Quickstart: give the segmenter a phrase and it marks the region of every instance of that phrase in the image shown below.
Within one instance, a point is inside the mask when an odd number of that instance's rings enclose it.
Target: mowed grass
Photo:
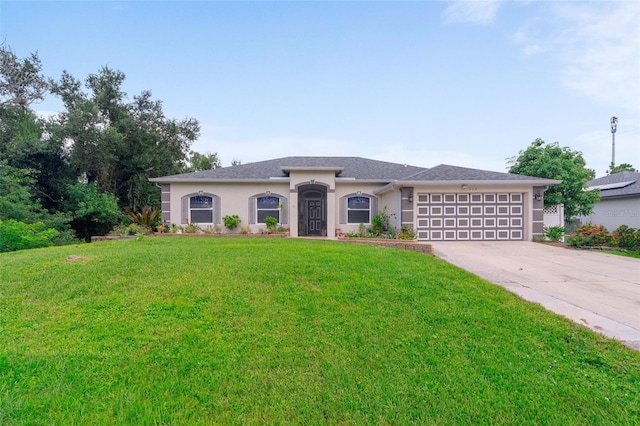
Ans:
[[[275,239],[173,238],[116,241],[0,254],[0,425],[44,424],[436,424],[637,424],[640,420],[640,354],[520,299],[500,288],[433,257],[399,250],[323,241]]]

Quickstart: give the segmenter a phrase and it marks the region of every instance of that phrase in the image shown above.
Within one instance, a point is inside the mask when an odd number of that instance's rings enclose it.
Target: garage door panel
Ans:
[[[417,234],[419,240],[445,241],[462,240],[522,240],[524,235],[524,217],[523,197],[522,193],[491,192],[491,193],[456,194],[452,193],[425,193],[417,194]]]

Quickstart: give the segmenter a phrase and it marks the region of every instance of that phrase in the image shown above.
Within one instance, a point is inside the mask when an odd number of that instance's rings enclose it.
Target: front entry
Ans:
[[[309,199],[311,200],[307,200],[307,228],[307,235],[311,235],[316,236],[322,235],[322,200],[313,200]]]
[[[318,185],[308,185],[299,189],[299,209],[298,234],[301,236],[326,236],[327,230],[326,225],[326,189]]]

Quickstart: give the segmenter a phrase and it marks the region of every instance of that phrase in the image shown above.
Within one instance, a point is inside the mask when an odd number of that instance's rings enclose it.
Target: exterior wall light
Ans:
[[[535,194],[534,195],[534,200],[537,201],[541,201],[543,198],[541,193],[539,192]]]
[[[408,200],[409,202],[413,202],[413,191],[411,190],[408,195]]]

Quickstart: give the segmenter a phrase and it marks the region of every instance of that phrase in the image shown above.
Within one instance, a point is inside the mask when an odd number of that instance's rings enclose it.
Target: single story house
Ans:
[[[334,237],[341,233],[357,232],[360,224],[369,225],[373,216],[386,207],[392,226],[397,229],[404,225],[411,227],[419,240],[430,241],[455,240],[529,240],[543,234],[543,198],[546,187],[561,181],[445,165],[427,168],[355,157],[287,157],[241,165],[150,179],[161,187],[162,218],[165,223],[183,224],[196,223],[203,227],[221,224],[225,215],[239,215],[242,225],[248,225],[253,233],[265,230],[265,217],[274,216],[281,226],[289,229],[292,237],[307,236]]]
[[[583,216],[579,218],[582,223],[589,222],[598,225],[603,225],[611,232],[623,224],[633,228],[640,228],[640,172],[620,172],[586,182],[588,190],[599,189],[600,201],[595,204],[591,215],[587,216]]]

